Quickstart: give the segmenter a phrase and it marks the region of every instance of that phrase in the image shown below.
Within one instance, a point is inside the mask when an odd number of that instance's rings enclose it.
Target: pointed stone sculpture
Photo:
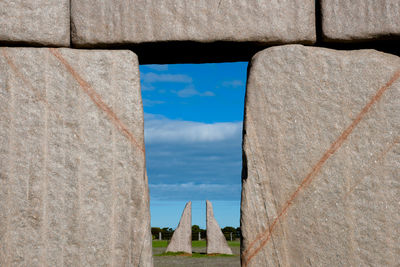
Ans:
[[[179,224],[175,231],[167,248],[165,252],[184,252],[192,255],[192,248],[191,244],[192,238],[191,205],[191,200],[186,205],[181,217]]]
[[[207,235],[207,249],[206,247],[207,254],[233,254],[229,246],[228,245],[226,240],[213,214],[213,208],[211,202],[207,200],[206,203],[207,215],[206,219]]]

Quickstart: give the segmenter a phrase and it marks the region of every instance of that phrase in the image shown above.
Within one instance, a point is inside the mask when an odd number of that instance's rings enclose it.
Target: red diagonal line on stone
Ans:
[[[306,176],[298,187],[295,191],[286,202],[281,211],[275,219],[267,230],[260,234],[258,236],[255,240],[251,242],[248,248],[243,252],[242,257],[244,261],[244,266],[250,263],[251,259],[258,254],[261,249],[265,246],[271,237],[272,233],[281,217],[283,217],[288,209],[293,203],[294,200],[298,195],[302,189],[310,184],[312,180],[320,170],[327,160],[337,151],[359,123],[368,112],[375,103],[380,99],[383,94],[394,82],[400,78],[400,70],[398,70],[386,84],[380,88],[377,92],[364,107],[353,121],[344,131],[335,142],[331,144],[330,148],[325,152],[321,158],[317,163],[312,169],[310,173]],[[246,259],[246,256],[255,244],[258,241],[264,239],[254,251]]]
[[[118,117],[114,111],[104,102],[99,94],[91,87],[89,83],[82,78],[77,72],[67,61],[56,48],[49,48],[50,52],[63,64],[73,77],[78,83],[83,90],[100,109],[105,112],[107,116],[115,126],[131,143],[137,147],[145,154],[145,149],[141,146],[139,144],[136,140],[133,135],[125,125]]]
[[[34,87],[32,83],[24,77],[24,76],[19,69],[15,64],[7,53],[4,47],[1,49],[3,56],[6,60],[11,69],[14,73],[24,84],[25,85],[31,89],[35,96],[38,101],[42,101],[47,108],[52,111],[55,116],[61,121],[65,122],[65,120],[61,114],[60,115],[54,107],[54,106],[49,103],[45,97],[41,95],[38,89]],[[81,140],[81,136],[77,133],[75,129],[73,129],[74,132],[78,139]]]
[[[22,74],[19,69],[14,63],[6,51],[5,47],[1,48],[1,49],[3,57],[5,58],[7,63],[16,76],[27,86],[33,91],[37,99],[44,102],[47,106],[48,104],[48,103],[46,99],[42,96],[40,94],[38,90],[32,86],[32,85]]]

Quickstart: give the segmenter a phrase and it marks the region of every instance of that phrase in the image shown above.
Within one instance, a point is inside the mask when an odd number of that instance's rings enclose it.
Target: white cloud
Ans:
[[[153,107],[152,106],[165,103],[164,101],[156,100],[143,99],[143,106],[149,107]]]
[[[175,183],[171,184],[161,183],[154,184],[150,183],[149,185],[150,191],[152,195],[152,200],[159,200],[166,199],[171,200],[171,198],[176,200],[179,199],[202,200],[209,199],[237,200],[240,195],[240,182],[236,183],[221,184],[209,183],[197,183],[189,182],[187,183]]]
[[[195,95],[198,95],[199,93],[193,86],[189,86],[191,87],[188,87],[184,89],[177,91],[172,91],[175,93],[180,97],[184,98],[191,97]]]
[[[168,69],[168,65],[146,65],[147,68],[158,71],[167,71]]]
[[[152,91],[156,88],[150,84],[141,84],[141,90],[144,91]]]
[[[201,94],[203,96],[215,96],[215,94],[214,93],[210,91],[207,91]]]
[[[196,184],[192,182],[188,182],[190,183],[172,184],[167,184],[163,183],[157,184],[149,184],[150,189],[159,189],[166,190],[170,191],[189,190],[209,191],[220,191],[226,189],[227,185],[225,184]]]
[[[192,79],[190,76],[181,74],[159,74],[151,72],[147,73],[141,73],[141,78],[144,83],[166,82],[186,83],[192,83]]]
[[[173,143],[175,142],[180,143],[184,142],[188,143],[207,142],[217,142],[240,137],[242,132],[242,122],[232,122],[206,123],[190,121],[176,120],[172,120],[159,115],[145,114],[145,133],[146,143]]]
[[[193,85],[191,85],[179,91],[172,90],[171,92],[177,94],[177,96],[181,97],[182,98],[186,98],[194,96],[215,96],[214,92],[208,91],[202,93],[196,90]]]
[[[221,84],[225,87],[231,87],[235,88],[239,87],[244,86],[244,85],[243,81],[239,80],[234,80],[230,81],[226,81]]]

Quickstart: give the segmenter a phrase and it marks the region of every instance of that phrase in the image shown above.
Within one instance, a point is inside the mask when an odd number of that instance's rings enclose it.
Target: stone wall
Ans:
[[[400,242],[398,234],[400,203],[396,200],[400,194],[399,180],[400,176],[400,58],[373,50],[339,51],[323,48],[288,45],[266,49],[253,57],[247,85],[244,127],[244,162],[241,215],[242,245],[242,266],[397,266],[399,259]]]
[[[245,109],[242,208],[242,266],[313,265],[321,266],[356,265],[396,266],[400,260],[399,154],[400,65],[398,56],[362,49],[366,47],[400,55],[400,0],[284,0],[280,1],[258,0],[178,0],[126,0],[104,1],[82,0],[11,0],[0,2],[0,212],[0,266],[152,266],[149,203],[143,139],[143,114],[140,92],[137,53],[140,63],[216,62],[245,60],[250,62]],[[345,49],[360,51],[336,51]]]
[[[333,42],[358,42],[371,40],[371,41],[383,39],[394,39],[400,37],[400,1],[396,0],[354,0],[350,1],[344,0],[321,0],[322,25],[324,41]]]
[[[1,169],[0,190],[0,266],[151,266],[152,260],[148,189],[145,165],[143,116],[137,58],[131,51],[112,51],[45,48],[2,48],[0,50],[0,108],[0,165]]]
[[[70,0],[59,0],[55,1],[41,0],[10,0],[10,1],[0,1],[0,43],[8,45],[20,44],[29,46],[33,45],[38,46],[59,46],[66,47],[70,46]]]

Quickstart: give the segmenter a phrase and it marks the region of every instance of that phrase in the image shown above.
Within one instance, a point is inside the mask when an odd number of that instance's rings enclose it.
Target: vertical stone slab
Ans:
[[[131,51],[89,51],[66,49],[29,48],[0,48],[0,246],[0,266],[152,266],[152,259],[149,204],[143,137],[143,117],[137,57]]]
[[[70,0],[58,0],[54,1],[44,0],[6,0],[0,2],[0,42],[7,43],[28,44],[58,46],[70,46]]]
[[[242,183],[241,224],[242,236],[241,259],[244,266],[398,266],[400,246],[400,188],[399,184],[400,156],[400,57],[371,50],[341,51],[295,45],[287,45],[267,49],[254,56],[249,72],[246,95],[243,150],[244,160]]]
[[[375,40],[400,38],[400,1],[396,0],[321,0],[322,28],[325,41],[341,42],[342,41],[356,41]]]
[[[111,1],[71,0],[72,40],[75,45],[82,46],[92,46],[101,45],[177,41],[208,42],[222,41],[267,43],[271,44],[282,43],[315,43],[315,0],[283,0],[277,1],[239,0],[229,1],[199,0],[193,1],[171,0],[162,1],[152,0],[117,0]]]
[[[214,216],[213,211],[212,203],[206,199],[206,217],[207,237],[207,241],[206,254],[233,254],[223,234],[219,225]]]
[[[186,204],[183,212],[178,226],[174,232],[170,242],[165,252],[184,252],[188,254],[192,254],[192,225],[191,204],[191,200]]]

